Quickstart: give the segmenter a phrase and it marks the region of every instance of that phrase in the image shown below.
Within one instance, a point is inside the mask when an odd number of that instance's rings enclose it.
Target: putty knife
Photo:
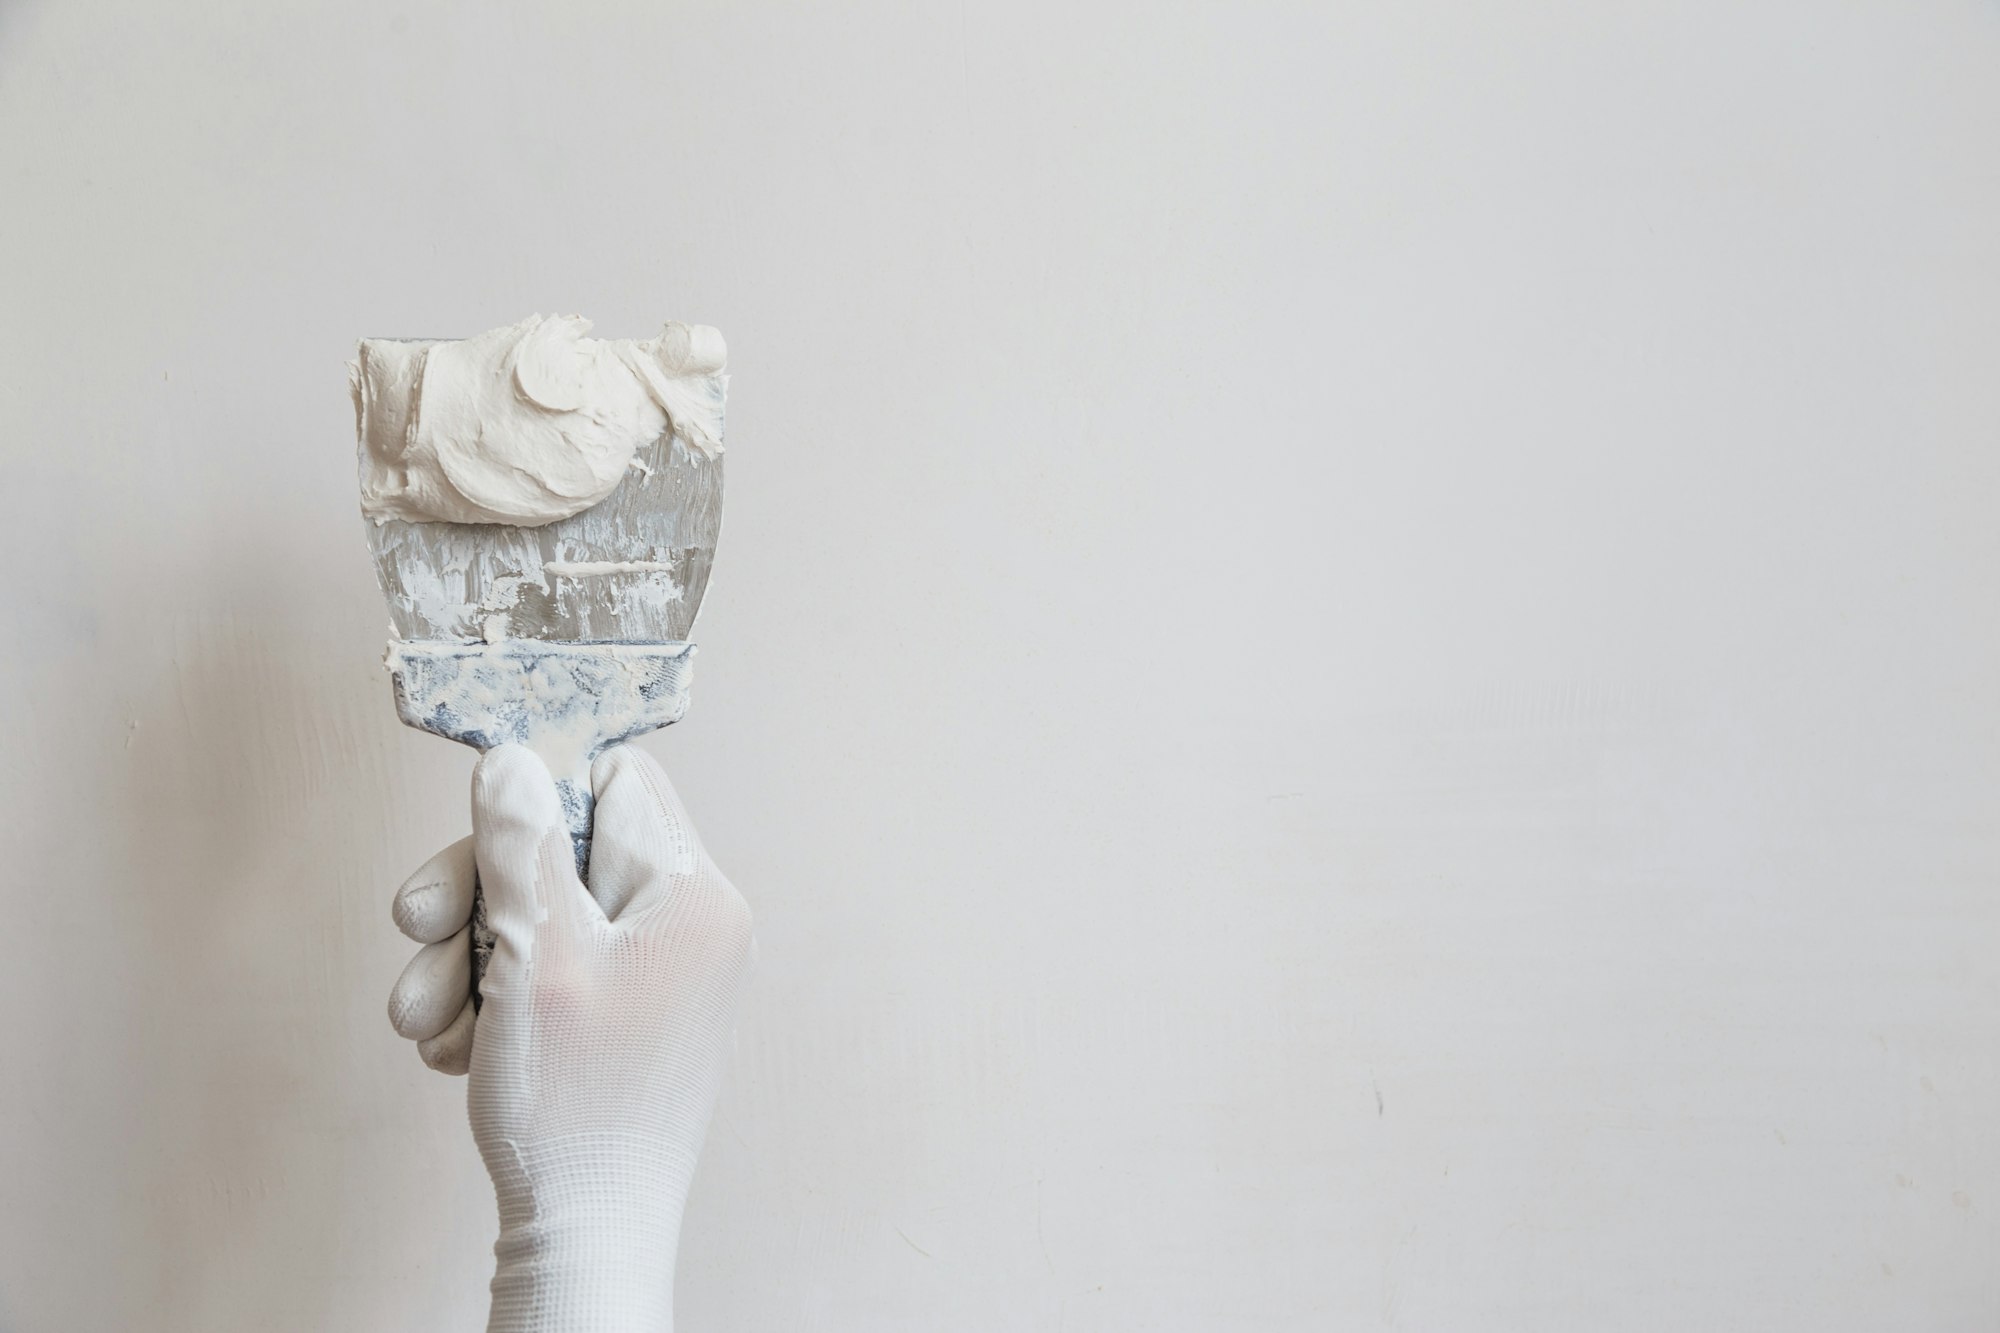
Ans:
[[[723,457],[692,448],[669,431],[638,450],[631,469],[608,498],[578,514],[540,527],[393,520],[365,525],[393,628],[385,658],[402,722],[483,751],[505,743],[522,743],[547,762],[563,801],[580,876],[588,869],[591,817],[590,763],[606,748],[679,720],[688,706],[694,644],[687,641],[709,577],[720,529],[723,497]],[[482,900],[475,897],[473,993],[492,947]],[[727,378],[718,373],[703,380],[719,421]]]

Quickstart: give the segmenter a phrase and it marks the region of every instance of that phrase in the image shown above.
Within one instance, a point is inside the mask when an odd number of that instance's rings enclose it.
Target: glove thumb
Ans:
[[[543,760],[524,747],[510,744],[485,752],[475,769],[472,786],[472,815],[475,854],[488,923],[495,936],[494,968],[529,958],[536,927],[548,917],[556,896],[587,897],[575,873],[571,843],[556,786]]]

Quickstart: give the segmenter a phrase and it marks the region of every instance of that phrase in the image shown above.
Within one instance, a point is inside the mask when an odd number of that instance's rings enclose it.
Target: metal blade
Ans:
[[[668,434],[639,450],[633,470],[607,499],[575,516],[540,527],[391,521],[367,525],[369,543],[396,637],[407,640],[679,641],[687,638],[704,595],[719,535],[723,501],[723,460],[705,456]]]

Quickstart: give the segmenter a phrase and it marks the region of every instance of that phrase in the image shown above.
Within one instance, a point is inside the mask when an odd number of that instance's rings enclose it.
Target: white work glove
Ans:
[[[500,1217],[489,1331],[670,1330],[673,1266],[683,1206],[720,1081],[738,991],[753,955],[750,910],[705,853],[663,771],[635,747],[617,747],[596,760],[591,777],[595,800],[588,892],[578,878],[558,793],[542,760],[517,745],[484,754],[473,779],[473,836],[435,857],[397,894],[395,918],[408,935],[427,944],[395,985],[390,1019],[435,1069],[471,1073],[468,1101],[474,1136],[496,1188]],[[475,859],[495,944],[476,1021],[469,1000],[469,923]]]

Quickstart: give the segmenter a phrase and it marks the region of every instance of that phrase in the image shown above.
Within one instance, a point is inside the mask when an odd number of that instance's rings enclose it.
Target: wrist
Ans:
[[[496,1270],[492,1282],[488,1333],[670,1333],[672,1326],[673,1238],[651,1227],[622,1234],[573,1234],[511,1241],[504,1233],[496,1248]]]
[[[489,1333],[663,1333],[670,1328],[675,1255],[691,1165],[670,1154],[637,1151],[629,1136],[616,1136],[626,1141],[615,1146],[574,1138],[529,1154],[509,1154],[519,1172],[496,1172],[501,1226],[496,1244]]]

